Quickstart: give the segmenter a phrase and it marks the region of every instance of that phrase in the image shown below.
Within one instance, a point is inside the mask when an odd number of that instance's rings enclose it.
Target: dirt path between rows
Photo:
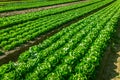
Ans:
[[[106,51],[104,55],[103,60],[101,65],[102,65],[97,78],[96,80],[120,80],[120,20],[119,20],[117,25],[116,32],[114,33],[109,45],[109,46]]]
[[[0,13],[0,17],[12,16],[15,15],[19,14],[23,14],[31,12],[35,12],[48,9],[62,7],[63,6],[67,6],[80,3],[81,2],[86,2],[86,0],[81,0],[83,1],[72,2],[59,4],[50,6],[43,7],[35,8],[28,9],[22,10],[12,11]],[[87,0],[87,1],[88,1],[89,0]]]

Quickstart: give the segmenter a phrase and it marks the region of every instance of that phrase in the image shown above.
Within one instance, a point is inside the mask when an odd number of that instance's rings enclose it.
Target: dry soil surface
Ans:
[[[120,21],[119,19],[116,31],[113,35],[113,36],[110,42],[109,46],[106,51],[104,57],[103,56],[102,66],[99,72],[98,76],[100,76],[95,80],[120,80]]]
[[[80,3],[81,2],[86,2],[84,1],[79,1],[75,2],[72,2],[68,3],[60,4],[49,6],[36,8],[27,9],[23,10],[19,10],[6,12],[0,13],[0,17],[12,16],[15,15],[19,14],[23,14],[31,12],[36,12],[42,10],[51,9],[52,8],[56,8],[64,6],[67,6]]]

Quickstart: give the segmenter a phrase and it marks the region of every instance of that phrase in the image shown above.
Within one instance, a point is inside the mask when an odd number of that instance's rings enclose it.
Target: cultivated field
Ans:
[[[0,80],[120,80],[120,22],[120,0],[62,0],[34,0],[28,1],[16,1],[0,2]]]

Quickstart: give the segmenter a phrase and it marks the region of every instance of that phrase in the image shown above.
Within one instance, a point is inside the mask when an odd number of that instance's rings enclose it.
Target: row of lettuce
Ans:
[[[3,4],[3,6],[0,6],[0,12],[5,12],[17,10],[21,10],[30,8],[34,8],[38,7],[47,6],[59,4],[71,2],[78,1],[76,0],[55,0],[51,1],[27,1],[21,2],[23,1],[19,2],[15,2],[17,3],[13,2],[14,3],[11,2],[12,3]]]
[[[34,20],[48,15],[51,15],[59,13],[59,14],[63,12],[70,11],[68,10],[73,10],[74,8],[74,10],[85,6],[89,5],[98,1],[98,0],[97,1],[93,0],[88,2],[76,4],[69,6],[67,6],[56,8],[46,10],[35,12],[24,14],[7,17],[4,17],[0,18],[0,29],[2,27],[3,28],[16,24],[22,23],[26,21]]]
[[[101,2],[94,4],[84,7],[70,11],[65,12],[60,14],[53,15],[42,18],[36,19],[38,20],[31,21],[21,24],[15,26],[0,30],[0,40],[1,44],[0,42],[0,48],[4,51],[2,52],[7,51],[8,51],[12,49],[14,49],[19,46],[21,46],[21,45],[26,43],[31,40],[34,40],[35,38],[47,33],[48,32],[55,29],[56,28],[57,28],[66,23],[74,19],[79,17],[80,16],[84,15],[84,14],[96,9],[110,2],[111,1],[105,1]]]
[[[99,66],[100,60],[102,57],[103,52],[107,45],[114,30],[116,26],[115,26],[117,22],[120,15],[120,2],[118,1],[114,3],[94,14],[74,24],[73,24],[66,28],[62,29],[62,30],[51,37],[45,40],[41,43],[38,45],[32,47],[27,51],[21,54],[17,62],[9,62],[9,64],[5,64],[0,67],[0,79],[3,80],[67,80],[65,79],[74,80],[88,80],[95,79],[94,75],[96,75],[96,68]]]

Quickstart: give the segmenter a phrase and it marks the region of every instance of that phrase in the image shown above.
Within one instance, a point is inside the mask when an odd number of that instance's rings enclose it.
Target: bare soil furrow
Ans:
[[[81,2],[87,2],[85,1],[77,1],[75,2],[71,2],[59,4],[49,6],[45,6],[36,8],[31,8],[19,10],[9,11],[0,13],[0,17],[4,17],[16,15],[20,14],[24,14],[32,12],[37,12],[38,11],[45,10],[53,8],[59,8],[57,7],[67,6],[80,3]]]

